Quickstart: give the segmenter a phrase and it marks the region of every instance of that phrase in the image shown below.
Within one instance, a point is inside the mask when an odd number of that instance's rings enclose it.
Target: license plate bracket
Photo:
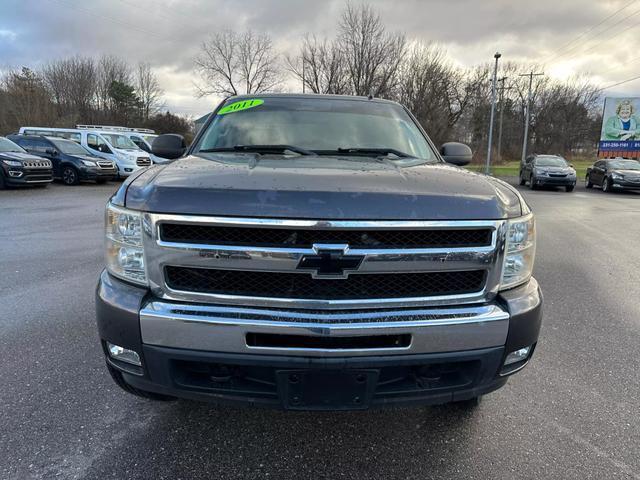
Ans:
[[[283,370],[276,373],[280,398],[285,409],[296,410],[359,410],[368,408],[378,379],[379,370]]]

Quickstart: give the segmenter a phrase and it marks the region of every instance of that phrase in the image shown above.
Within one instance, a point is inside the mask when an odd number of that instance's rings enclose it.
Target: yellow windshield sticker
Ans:
[[[259,99],[250,99],[232,103],[220,109],[217,113],[220,115],[231,113],[234,113],[240,111],[245,110],[256,107],[263,104],[265,100]]]

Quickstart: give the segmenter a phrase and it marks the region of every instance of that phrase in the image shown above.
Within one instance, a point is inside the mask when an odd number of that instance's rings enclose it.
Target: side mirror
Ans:
[[[441,145],[440,153],[445,162],[459,166],[464,166],[471,162],[472,158],[472,151],[467,145],[456,142],[448,142]]]
[[[175,159],[181,157],[185,152],[187,147],[184,139],[181,135],[175,134],[165,134],[157,137],[153,140],[151,153],[159,157],[170,159]]]
[[[145,143],[141,143],[137,146],[142,150],[148,153],[151,153],[150,149]]]
[[[47,148],[45,152],[46,153],[49,155],[53,156],[57,156],[58,154],[57,150],[51,148]]]
[[[569,165],[571,168],[575,168],[573,164],[569,164]]]

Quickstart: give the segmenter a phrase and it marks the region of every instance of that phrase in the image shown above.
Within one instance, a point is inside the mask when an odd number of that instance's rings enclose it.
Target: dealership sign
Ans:
[[[614,157],[640,158],[640,98],[617,98],[607,97],[605,101],[602,126],[599,147],[599,157],[603,158]]]

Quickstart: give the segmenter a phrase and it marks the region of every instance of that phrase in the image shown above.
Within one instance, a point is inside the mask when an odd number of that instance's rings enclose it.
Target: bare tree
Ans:
[[[146,121],[153,115],[159,112],[163,107],[162,97],[164,92],[160,86],[157,78],[153,72],[149,63],[143,62],[139,62],[136,74],[136,92],[141,104],[141,114],[143,120]]]
[[[336,41],[320,40],[315,36],[305,35],[299,57],[293,58],[287,57],[288,69],[314,93],[329,94],[348,94],[351,87],[342,52]]]
[[[42,77],[31,69],[24,67],[20,70],[10,70],[4,73],[0,81],[0,128],[2,132],[13,133],[20,127],[34,123],[45,125],[55,120],[56,116],[55,107],[51,100],[51,96]]]
[[[196,85],[198,96],[204,96],[212,94],[225,95],[237,95],[243,93],[250,94],[271,91],[277,88],[282,80],[279,59],[269,36],[256,34],[250,30],[241,34],[228,30],[213,35],[202,44],[200,53],[195,60],[196,67],[202,79],[202,83]]]
[[[50,62],[43,70],[44,80],[51,91],[61,114],[64,115],[73,112],[81,117],[85,117],[90,111],[94,101],[97,82],[97,70],[93,58],[77,56]]]
[[[353,91],[356,95],[372,95],[382,97],[391,95],[397,81],[397,74],[406,52],[406,38],[400,34],[392,34],[387,32],[379,14],[371,7],[365,4],[355,7],[349,3],[344,11],[340,22],[338,40],[343,57],[348,69]]]
[[[110,95],[110,91],[113,83],[118,82],[129,85],[132,83],[132,77],[131,68],[125,60],[111,55],[103,55],[98,61],[97,72],[97,87],[96,91],[97,103],[98,108],[104,113],[113,109],[113,103]]]

